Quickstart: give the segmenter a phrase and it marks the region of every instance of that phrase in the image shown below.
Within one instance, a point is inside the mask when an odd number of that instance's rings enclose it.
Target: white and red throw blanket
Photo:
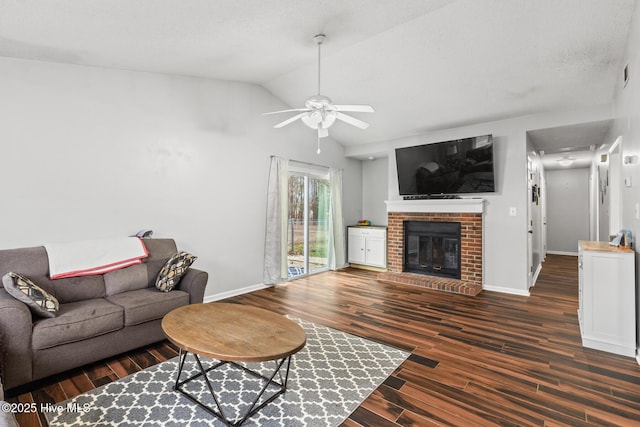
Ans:
[[[148,252],[142,240],[136,237],[119,237],[113,238],[80,241],[65,243],[50,243],[44,245],[48,255],[50,278],[55,279],[102,274],[136,264],[140,264],[142,259],[148,256]]]

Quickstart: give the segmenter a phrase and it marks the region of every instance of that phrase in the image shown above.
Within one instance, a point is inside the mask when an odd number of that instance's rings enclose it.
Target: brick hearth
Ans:
[[[377,276],[378,280],[420,286],[425,288],[469,295],[477,295],[482,289],[483,278],[482,255],[482,235],[483,231],[482,213],[475,213],[417,212],[388,212],[387,271],[381,273]],[[403,221],[428,221],[461,222],[461,280],[403,272],[403,255],[404,249],[403,230]]]

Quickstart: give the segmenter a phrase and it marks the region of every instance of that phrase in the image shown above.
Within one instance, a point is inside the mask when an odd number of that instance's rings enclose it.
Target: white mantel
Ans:
[[[460,199],[429,199],[407,200],[393,200],[385,201],[387,208],[387,212],[431,213],[483,213],[485,200],[480,198],[462,198]]]

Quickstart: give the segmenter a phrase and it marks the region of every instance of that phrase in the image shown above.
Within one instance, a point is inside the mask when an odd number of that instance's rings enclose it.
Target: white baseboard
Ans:
[[[273,285],[257,284],[242,288],[212,295],[205,295],[203,302],[207,303],[229,298],[251,292],[262,289],[270,288]],[[525,291],[502,287],[484,285],[482,289],[485,290],[509,294],[525,296],[530,296],[529,290]],[[536,278],[540,271],[540,267],[536,274]]]
[[[636,360],[639,365],[640,365],[640,347],[639,345],[636,351]]]
[[[637,351],[630,347],[602,340],[598,338],[593,339],[582,335],[582,343],[583,347],[586,347],[616,354],[628,357],[637,357]]]
[[[485,286],[487,285],[483,286],[483,290],[491,291],[509,294],[524,296],[530,296],[530,292],[527,290],[520,290],[509,288],[493,286]]]
[[[574,256],[578,256],[578,252],[574,252],[558,251],[553,251],[549,250],[548,249],[547,254],[561,255]]]
[[[212,295],[205,296],[203,300],[204,303],[212,302],[224,299],[229,298],[251,292],[272,287],[272,285],[266,285],[262,283],[234,290]],[[345,264],[345,265],[338,268],[344,268],[349,267],[349,264]]]
[[[255,285],[249,286],[246,287],[212,295],[204,296],[204,303],[212,302],[232,297],[240,295],[258,290],[267,288],[272,286],[270,285],[259,284]]]

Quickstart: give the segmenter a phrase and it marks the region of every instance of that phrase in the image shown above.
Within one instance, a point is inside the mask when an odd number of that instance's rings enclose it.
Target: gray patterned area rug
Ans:
[[[247,420],[243,426],[312,426],[316,427],[337,426],[409,356],[407,352],[303,320],[291,318],[303,327],[307,335],[307,345],[293,357],[286,392]],[[56,406],[57,412],[49,412],[45,414],[51,427],[80,426],[224,426],[223,422],[172,389],[177,371],[178,358],[174,358],[68,400]],[[238,415],[244,412],[264,382],[238,369],[225,365],[218,370],[210,371],[209,377],[220,400],[225,413]],[[213,400],[203,380],[195,380],[188,384],[188,390],[205,403],[213,405]],[[249,368],[265,374],[273,372],[274,362],[246,364]],[[190,354],[185,364],[189,375],[196,373],[196,363]],[[207,366],[214,361],[202,358]]]

